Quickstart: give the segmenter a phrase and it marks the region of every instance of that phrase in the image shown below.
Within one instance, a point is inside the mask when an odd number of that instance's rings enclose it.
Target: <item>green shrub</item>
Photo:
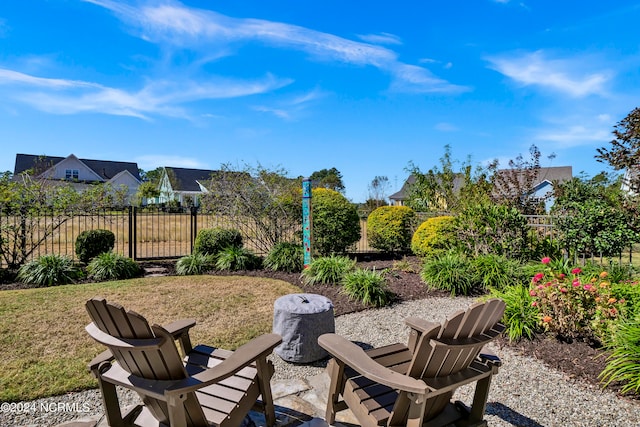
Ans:
[[[427,285],[434,288],[451,292],[452,297],[458,294],[467,295],[472,291],[474,283],[473,284],[474,269],[472,261],[468,260],[464,255],[453,252],[448,252],[426,261],[421,272],[421,278]]]
[[[81,262],[87,263],[96,256],[102,253],[108,252],[113,250],[115,243],[115,234],[109,230],[99,229],[95,230],[89,230],[81,232],[76,239],[75,244],[75,252]]]
[[[621,389],[622,393],[633,392],[640,393],[640,315],[636,315],[633,319],[622,321],[618,326],[616,330],[605,342],[606,346],[611,352],[605,368],[600,375],[605,387],[612,382],[621,382],[623,385]]]
[[[213,228],[200,230],[197,235],[194,244],[193,252],[197,252],[209,255],[217,255],[217,253],[228,247],[243,247],[243,241],[241,233],[235,229],[228,229],[220,227]]]
[[[386,305],[390,302],[391,296],[387,288],[387,284],[383,274],[374,270],[362,269],[356,269],[353,271],[346,273],[342,281],[343,290],[350,298],[361,302],[366,305],[377,307],[381,307]]]
[[[492,288],[502,289],[508,286],[517,284],[528,283],[529,278],[524,275],[521,265],[518,261],[509,259],[503,256],[491,254],[477,256],[473,261],[474,275],[472,280],[475,286],[479,285],[485,289]]]
[[[455,246],[455,238],[453,226],[454,222],[454,218],[450,216],[438,216],[426,220],[419,226],[413,235],[411,242],[411,250],[415,255],[423,258],[435,256],[447,251]]]
[[[176,264],[176,274],[181,275],[200,275],[211,269],[214,263],[214,256],[205,254],[200,252],[195,252],[190,255],[185,256],[179,259]]]
[[[495,254],[517,259],[523,259],[527,258],[528,246],[527,238],[530,227],[526,218],[516,209],[501,205],[495,205],[488,203],[467,206],[455,219],[455,226],[456,236],[464,251],[470,256],[476,256],[484,254]]]
[[[112,252],[105,252],[94,257],[88,265],[87,270],[91,278],[97,281],[122,280],[136,277],[142,274],[143,270],[134,260],[119,254]]]
[[[288,242],[280,242],[271,249],[265,258],[263,264],[265,268],[275,271],[296,272],[302,272],[304,261],[304,253],[302,245]]]
[[[513,285],[509,285],[501,289],[493,288],[490,289],[490,298],[501,298],[506,303],[505,312],[502,321],[506,328],[506,333],[510,341],[516,341],[522,338],[533,339],[537,331],[540,331],[540,314],[537,306],[533,303],[533,299],[529,292],[529,287],[518,284]]]
[[[628,319],[634,318],[640,315],[640,283],[636,281],[634,282],[614,283],[611,287],[611,291],[612,297],[624,302],[621,314]],[[611,276],[607,277],[611,279]]]
[[[55,255],[45,255],[27,263],[20,267],[17,275],[17,279],[24,283],[34,284],[39,287],[43,287],[61,285],[72,283],[81,275],[80,271],[76,266],[71,258],[65,256]]]
[[[215,257],[215,268],[219,270],[227,270],[231,271],[246,270],[253,270],[261,267],[261,259],[248,249],[236,246],[230,246],[219,251]]]
[[[562,248],[559,240],[546,237],[540,237],[534,229],[531,229],[528,234],[529,248],[527,258],[533,260],[538,260],[544,257],[549,257],[553,259],[562,259]]]
[[[367,223],[367,236],[369,245],[384,252],[397,253],[408,253],[410,250],[411,240],[415,219],[415,213],[411,208],[404,206],[383,206],[376,209],[368,216]]]
[[[361,235],[360,219],[355,205],[348,201],[343,195],[336,191],[323,188],[314,188],[312,192],[313,216],[313,249],[321,256],[345,253],[348,248],[359,240]]]
[[[302,279],[307,284],[336,284],[340,283],[347,272],[352,271],[355,267],[356,262],[348,257],[332,255],[327,257],[321,257],[313,259],[308,268],[304,269],[302,273]]]

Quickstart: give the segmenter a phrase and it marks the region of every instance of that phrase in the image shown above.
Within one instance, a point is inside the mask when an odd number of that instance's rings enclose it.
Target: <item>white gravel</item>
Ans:
[[[509,348],[493,349],[502,358],[503,365],[491,386],[486,418],[490,426],[581,426],[609,426],[613,427],[640,426],[640,402],[619,397],[615,394],[581,382],[569,379],[562,373],[549,368],[536,359],[518,354]],[[377,346],[406,341],[408,329],[404,324],[404,319],[409,316],[418,316],[430,321],[441,321],[448,315],[473,303],[471,298],[458,297],[454,298],[432,298],[402,303],[391,307],[349,314],[336,318],[336,332],[351,340]],[[22,403],[22,411],[17,411],[19,404],[14,404],[13,410],[0,411],[0,426],[51,426],[75,419],[96,416],[102,413],[100,394],[94,390],[85,392]],[[272,357],[276,370],[274,381],[310,377],[322,372],[324,366],[322,362],[304,366],[288,364],[277,357]],[[468,386],[458,391],[455,398],[470,404],[473,390]],[[128,394],[122,397],[132,402],[136,398]]]

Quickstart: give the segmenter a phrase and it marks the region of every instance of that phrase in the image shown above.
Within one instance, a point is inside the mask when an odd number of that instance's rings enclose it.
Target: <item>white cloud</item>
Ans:
[[[138,35],[145,40],[174,47],[186,47],[204,53],[216,49],[230,53],[228,46],[233,43],[244,43],[255,41],[274,47],[302,51],[319,60],[343,62],[360,66],[373,66],[392,75],[394,82],[392,88],[420,93],[431,92],[460,92],[460,87],[434,77],[411,78],[417,74],[430,75],[429,71],[423,68],[399,62],[397,52],[384,47],[352,40],[295,25],[256,19],[245,19],[229,17],[212,11],[187,7],[181,3],[170,0],[161,4],[147,3],[139,7],[125,5],[109,0],[83,0],[109,9],[140,32]],[[375,37],[377,43],[383,41],[398,43],[399,39],[392,35],[384,33]],[[420,68],[421,72],[407,72],[408,67]]]
[[[392,34],[383,32],[383,33],[378,34],[358,35],[358,38],[368,43],[376,44],[393,45],[401,45],[402,41],[400,37]]]
[[[442,123],[438,123],[433,127],[437,130],[443,132],[454,132],[459,130],[456,126],[450,123],[444,122],[440,122]]]
[[[530,53],[521,53],[491,57],[487,58],[491,68],[525,86],[539,86],[567,94],[573,97],[584,97],[590,95],[606,95],[606,85],[612,77],[612,72],[608,70],[592,71],[585,71],[592,69],[593,58],[582,58],[578,57],[563,59],[551,59],[541,50]]]
[[[591,124],[575,124],[564,126],[559,126],[549,129],[540,131],[535,135],[535,139],[552,143],[559,148],[568,148],[586,145],[591,145],[597,142],[605,142],[611,140],[611,132],[608,125],[598,125],[590,123]],[[589,123],[587,120],[585,123]]]
[[[244,81],[218,78],[203,82],[197,82],[189,80],[171,81],[158,81],[149,83],[140,90],[134,91],[112,88],[89,82],[38,77],[6,69],[0,69],[0,85],[10,85],[7,96],[11,97],[40,110],[56,114],[74,114],[87,112],[148,118],[152,115],[161,115],[187,118],[187,114],[179,105],[200,100],[233,98],[258,94],[268,92],[290,84],[291,80],[279,79],[269,75],[260,80]]]
[[[312,91],[311,91],[280,102],[278,107],[267,106],[263,105],[254,106],[253,109],[256,111],[270,113],[284,120],[292,120],[298,117],[302,111],[306,110],[310,104],[326,95],[318,89]]]

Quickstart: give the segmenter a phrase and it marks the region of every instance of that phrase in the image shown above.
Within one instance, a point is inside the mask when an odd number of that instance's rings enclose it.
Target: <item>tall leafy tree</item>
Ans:
[[[343,178],[341,172],[334,167],[330,169],[322,169],[322,170],[313,172],[310,177],[309,177],[312,183],[312,188],[325,188],[340,192],[344,192],[345,188],[342,178]]]
[[[514,159],[509,160],[509,169],[498,169],[499,164],[496,159],[490,164],[489,168],[492,172],[492,181],[493,185],[492,198],[494,202],[516,208],[523,214],[527,215],[538,214],[540,210],[544,210],[544,199],[534,197],[535,186],[541,179],[540,175],[541,171],[540,163],[541,153],[536,145],[532,145],[529,150],[529,158],[525,158],[521,153]],[[554,155],[548,157],[552,159]]]
[[[622,170],[627,169],[630,173],[628,175],[628,184],[635,193],[640,193],[640,172],[637,171],[640,166],[640,108],[637,107],[632,111],[623,119],[614,126],[613,134],[615,138],[610,142],[611,148],[603,147],[597,149],[596,159],[601,162],[605,162],[612,166],[615,170]]]
[[[436,166],[424,173],[411,161],[407,169],[416,180],[409,188],[408,200],[407,205],[416,211],[458,212],[466,206],[486,200],[490,189],[488,182],[487,173],[480,165],[474,169],[469,159],[461,165],[456,172],[455,167],[459,163],[452,158],[450,145],[445,145],[445,152],[440,161],[440,167]]]

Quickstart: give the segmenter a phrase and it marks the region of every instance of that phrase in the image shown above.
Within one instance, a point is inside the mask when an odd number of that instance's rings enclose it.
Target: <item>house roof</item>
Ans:
[[[172,191],[178,191],[201,192],[201,188],[199,182],[203,184],[210,180],[213,176],[220,172],[219,171],[199,169],[178,168],[166,166],[164,169],[166,170],[168,174],[172,173],[171,181]]]
[[[415,184],[416,180],[415,175],[411,174],[404,183],[401,189],[397,192],[389,196],[389,199],[396,201],[408,200],[409,196],[409,192],[411,185]],[[463,179],[462,175],[458,175],[454,177],[453,183],[454,191],[458,191],[462,187],[463,183]]]
[[[572,179],[572,166],[560,166],[558,167],[543,167],[539,168],[537,178],[534,187],[535,189],[542,183],[546,181],[550,183],[556,181],[562,182]],[[388,197],[390,199],[395,201],[408,200],[409,190],[411,185],[415,184],[416,178],[412,173],[407,179],[400,190]],[[458,190],[462,184],[462,180],[457,177],[454,181],[454,191]],[[498,174],[512,171],[509,169],[502,169],[497,171]]]
[[[125,170],[132,174],[137,180],[141,180],[137,163],[129,162],[111,161],[87,159],[78,159],[104,180],[108,181],[119,173]],[[69,157],[48,156],[24,154],[17,154],[14,170],[14,176],[31,169],[38,169],[43,172],[53,166]]]
[[[561,166],[559,167],[542,167],[538,169],[538,172],[533,183],[532,190],[534,191],[542,187],[544,183],[563,182],[572,179],[572,166]],[[503,174],[505,175],[511,172],[518,172],[517,170],[511,169],[502,169],[497,171],[497,174]],[[518,181],[522,183],[524,177],[523,173],[515,176]],[[495,185],[504,184],[504,181],[498,180]],[[501,191],[498,187],[496,190]]]

